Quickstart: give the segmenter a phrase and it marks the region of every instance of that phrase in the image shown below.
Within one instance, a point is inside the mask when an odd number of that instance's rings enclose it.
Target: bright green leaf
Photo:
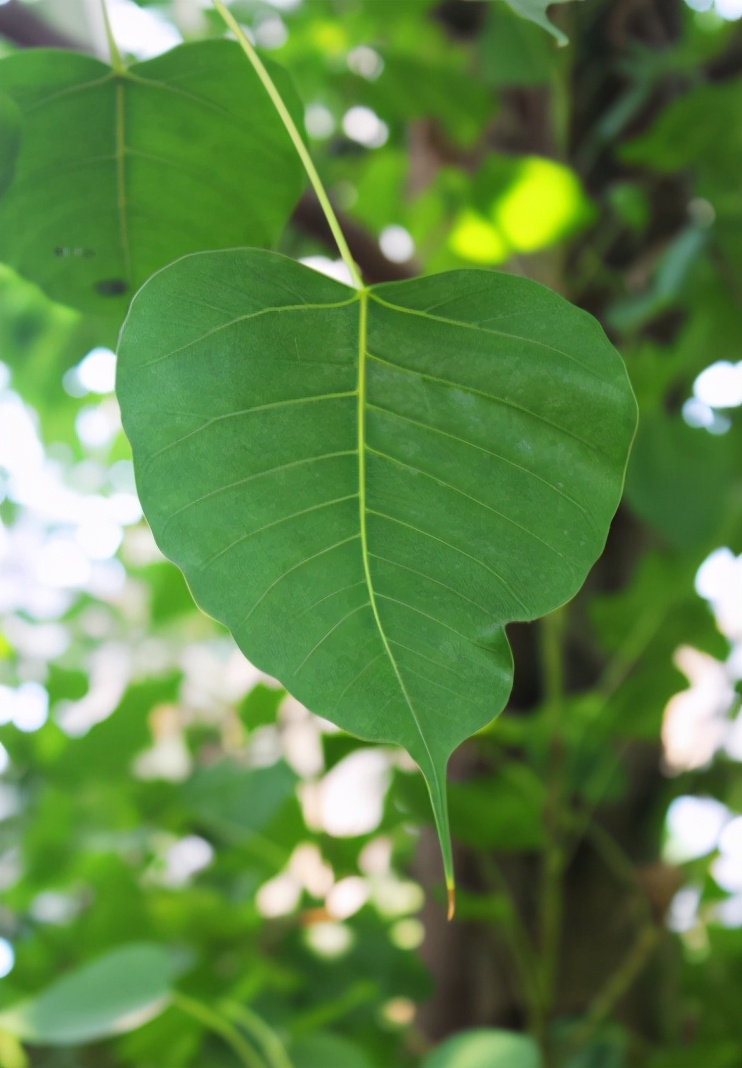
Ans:
[[[636,409],[623,364],[595,321],[536,283],[491,272],[463,271],[354,291],[283,257],[246,248],[188,257],[155,275],[136,297],[121,337],[118,390],[144,508],[161,548],[183,569],[197,602],[228,625],[245,654],[310,708],[364,739],[402,744],[420,765],[428,782],[450,876],[444,778],[448,756],[464,739],[499,713],[510,691],[512,667],[503,624],[544,614],[574,595],[601,549],[620,494]]]
[[[133,292],[154,271],[187,252],[245,244],[270,245],[275,241],[302,188],[300,162],[264,90],[235,42],[211,40],[179,47],[118,74],[96,58],[69,52],[31,50],[5,58],[0,65],[2,86],[23,113],[22,139],[13,181],[0,204],[0,258],[45,289],[56,300],[121,320]],[[300,109],[285,72],[270,64],[271,73],[291,111]]]
[[[468,1031],[449,1039],[424,1058],[421,1068],[540,1068],[542,1062],[536,1043],[529,1037],[502,1030],[482,1029]]]
[[[141,943],[119,948],[61,978],[37,994],[0,1014],[0,1028],[32,1043],[58,1045],[74,1045],[133,1030],[154,1017],[168,1004],[171,990],[172,965],[166,952],[160,946]]]
[[[471,202],[460,212],[449,237],[450,248],[462,258],[476,264],[494,264],[504,262],[515,253],[530,253],[549,246],[571,234],[590,220],[592,208],[575,173],[564,165],[537,156],[511,157],[491,154],[473,180]]]
[[[551,22],[547,15],[547,9],[554,4],[565,3],[569,0],[503,0],[507,5],[519,16],[539,25],[555,37],[559,45],[565,45],[569,42],[567,36]]]

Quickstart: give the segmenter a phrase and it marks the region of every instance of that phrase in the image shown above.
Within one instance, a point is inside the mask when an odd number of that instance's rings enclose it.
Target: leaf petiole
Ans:
[[[365,288],[327,193],[306,146],[296,125],[275,84],[244,32],[232,14],[221,0],[212,0],[213,5],[226,24],[233,33],[268,94],[296,150],[324,213],[342,258],[348,269],[354,288],[361,290]]]
[[[100,0],[101,9],[106,39],[110,56],[111,65],[116,74],[120,74],[124,73],[126,69],[116,42],[113,32],[107,7],[106,0]]]

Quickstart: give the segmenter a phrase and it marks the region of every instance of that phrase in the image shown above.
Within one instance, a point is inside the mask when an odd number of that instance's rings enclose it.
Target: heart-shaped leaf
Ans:
[[[0,1028],[32,1043],[56,1045],[76,1045],[134,1029],[151,1019],[168,1004],[171,992],[172,964],[165,950],[154,944],[132,944],[115,950],[61,978],[34,996],[0,1013]]]
[[[593,319],[534,282],[484,271],[462,271],[355,291],[272,252],[244,249],[190,256],[160,271],[136,296],[121,335],[118,387],[125,428],[132,443],[142,504],[160,546],[183,570],[198,604],[229,627],[246,655],[317,713],[364,739],[402,744],[419,764],[428,781],[450,881],[451,865],[444,783],[446,762],[454,747],[500,712],[510,691],[512,666],[503,624],[548,613],[575,593],[602,548],[620,493],[637,412],[623,363]]]
[[[152,272],[187,252],[246,244],[269,245],[275,241],[299,195],[304,180],[301,165],[278,115],[236,42],[211,40],[181,46],[120,73],[93,57],[64,51],[30,50],[0,60],[0,82],[22,114],[22,137],[12,184],[0,202],[0,258],[46,290],[56,300],[120,321],[134,292]],[[300,104],[283,69],[267,64],[291,112],[300,115]]]

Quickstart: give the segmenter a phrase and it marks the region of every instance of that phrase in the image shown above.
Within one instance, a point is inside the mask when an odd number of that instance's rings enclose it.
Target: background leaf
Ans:
[[[302,189],[302,172],[293,147],[265,92],[235,42],[212,40],[181,46],[119,74],[94,57],[42,49],[16,54],[1,60],[3,90],[23,113],[22,136],[13,182],[0,203],[0,257],[59,301],[120,320],[133,293],[154,270],[190,251],[246,244],[269,245],[275,241]],[[270,72],[299,123],[300,107],[286,73],[269,62]],[[53,176],[54,198],[50,204],[49,188]]]
[[[61,978],[36,995],[0,1014],[0,1028],[31,1042],[40,1044],[73,1045],[124,1032],[139,1026],[162,1010],[169,1002],[172,965],[166,952],[156,945],[133,944],[115,950],[93,962]]]
[[[291,1046],[289,1050],[292,1065],[296,1068],[372,1068],[372,1062],[361,1048],[344,1038],[327,1033],[319,1032],[298,1038]]]
[[[555,4],[568,2],[568,0],[503,0],[517,15],[538,25],[554,36],[560,45],[565,45],[569,42],[567,36],[558,28],[551,21],[547,15],[548,8]]]
[[[542,1062],[536,1043],[529,1037],[506,1031],[481,1029],[466,1032],[449,1039],[424,1058],[421,1068],[539,1068]]]

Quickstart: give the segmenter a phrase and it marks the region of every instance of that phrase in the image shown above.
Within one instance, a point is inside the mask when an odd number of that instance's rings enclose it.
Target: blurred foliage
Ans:
[[[232,10],[291,76],[306,109],[309,144],[337,205],[392,272],[431,273],[470,263],[524,273],[557,289],[599,317],[626,358],[642,414],[622,507],[602,559],[579,598],[541,628],[512,628],[518,669],[511,707],[452,760],[451,812],[461,884],[458,921],[446,930],[423,783],[396,752],[355,741],[313,718],[275,683],[246,664],[218,624],[194,611],[184,579],[157,551],[137,508],[131,468],[109,381],[92,390],[83,370],[87,352],[116,344],[116,328],[56,303],[5,265],[0,268],[0,967],[0,1060],[2,1068],[230,1068],[443,1068],[547,1065],[551,1068],[736,1068],[742,1061],[742,822],[741,656],[742,420],[732,387],[709,398],[696,384],[700,372],[719,361],[742,367],[742,25],[676,0],[584,0],[547,10],[545,3],[321,0],[294,4],[236,0]],[[214,13],[193,2],[142,1],[139,6],[194,41],[223,32]],[[49,0],[23,8],[93,47],[98,39],[82,5]],[[294,256],[335,255],[299,210],[277,245]],[[0,95],[0,187],[8,181],[19,116]],[[63,1046],[44,1009],[68,992],[63,1021],[94,1041]],[[696,806],[697,822],[676,827],[679,800]],[[388,228],[401,226],[411,239],[396,259]],[[0,6],[2,28],[16,3]]]

